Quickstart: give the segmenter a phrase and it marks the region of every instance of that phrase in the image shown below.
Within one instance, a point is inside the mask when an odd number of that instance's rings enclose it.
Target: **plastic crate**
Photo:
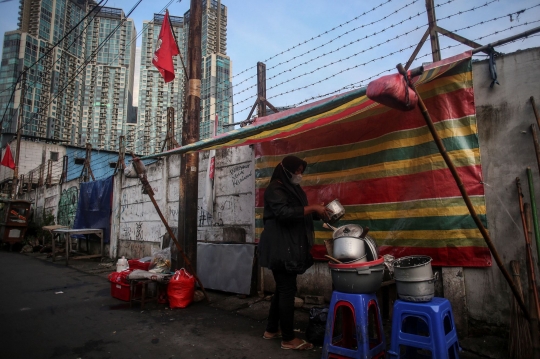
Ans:
[[[110,282],[111,286],[111,296],[120,300],[125,301],[129,301],[131,300],[130,289],[130,284],[118,282]],[[140,284],[136,286],[135,290],[135,294],[136,296],[140,296],[142,292],[142,288]]]
[[[118,282],[111,282],[111,296],[118,299],[125,301],[130,301],[130,286],[131,285]]]
[[[132,260],[128,260],[129,269],[130,269],[137,270],[135,269],[141,270],[148,271],[150,266],[151,262],[141,262],[137,259],[130,259]]]

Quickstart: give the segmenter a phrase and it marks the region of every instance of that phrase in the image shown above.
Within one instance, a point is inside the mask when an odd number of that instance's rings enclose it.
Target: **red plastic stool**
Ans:
[[[381,359],[385,358],[385,341],[379,307],[375,294],[350,294],[334,291],[332,297],[328,314],[325,337],[323,346],[322,359]]]

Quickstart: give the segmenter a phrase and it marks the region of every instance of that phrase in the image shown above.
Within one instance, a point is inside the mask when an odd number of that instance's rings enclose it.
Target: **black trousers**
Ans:
[[[294,301],[297,288],[296,282],[297,274],[293,274],[282,271],[272,271],[276,284],[276,290],[271,302],[267,327],[265,331],[272,333],[277,333],[281,327],[282,339],[284,341],[289,341],[295,338],[294,331]]]

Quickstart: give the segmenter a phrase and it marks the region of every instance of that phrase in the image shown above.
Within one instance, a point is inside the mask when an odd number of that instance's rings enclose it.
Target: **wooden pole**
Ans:
[[[26,71],[23,72],[21,87],[21,96],[19,102],[19,112],[17,118],[17,140],[15,158],[15,166],[13,175],[12,186],[12,198],[16,198],[17,192],[18,179],[19,165],[20,149],[21,139],[22,123],[24,116],[24,104],[26,81]]]
[[[531,315],[530,325],[531,337],[533,352],[532,359],[540,359],[540,329],[538,319],[539,315],[537,303],[536,305],[535,300],[538,296],[538,293],[536,285],[532,286],[529,282],[528,294],[529,302],[529,308]],[[528,203],[524,203],[524,208],[526,216],[527,233],[530,240],[533,236],[532,223],[532,214],[530,206]],[[533,273],[534,275],[534,265],[533,267]],[[529,277],[533,276],[530,273]]]
[[[519,177],[516,177],[516,185],[518,190],[518,194],[520,210],[525,239],[526,249],[526,260],[529,283],[529,288],[533,288],[534,307],[534,311],[536,314],[537,319],[540,312],[540,303],[537,290],[536,283],[536,278],[534,266],[534,261],[532,253],[531,239],[529,236],[528,226],[526,218],[526,212],[525,207],[523,201],[523,195]],[[526,204],[526,208],[530,213],[530,208],[528,204]],[[533,312],[531,312],[531,316],[534,317]]]
[[[200,122],[201,76],[201,65],[202,55],[201,51],[202,17],[202,2],[198,0],[191,0],[189,18],[188,55],[188,71],[187,116],[183,117],[182,134],[182,146],[197,142],[199,138]],[[197,266],[197,225],[198,203],[198,168],[199,156],[197,152],[182,154],[181,159],[181,165],[179,195],[179,209],[178,232],[187,256],[196,270]],[[178,263],[186,258],[177,258]]]
[[[266,97],[266,65],[261,62],[257,62],[257,95],[258,113],[258,117],[262,117],[266,116],[266,105],[265,101]]]
[[[426,0],[426,11],[428,16],[428,20],[430,36],[433,63],[441,60],[440,48],[437,31],[437,25],[435,11],[434,0]]]
[[[445,147],[432,121],[427,109],[414,85],[410,84],[411,89],[413,89],[417,95],[419,108],[439,150],[455,181],[467,207],[471,216],[476,224],[484,239],[495,261],[509,285],[515,297],[527,320],[530,320],[530,315],[518,289],[508,271],[504,265],[487,231],[483,225],[476,212],[458,172],[450,157],[447,152]],[[402,65],[398,63],[397,68],[400,74],[407,76],[406,72]]]

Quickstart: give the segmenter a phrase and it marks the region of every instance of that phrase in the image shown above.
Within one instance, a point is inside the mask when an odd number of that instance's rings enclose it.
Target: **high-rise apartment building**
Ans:
[[[135,52],[135,43],[136,32],[132,20],[126,19],[122,9],[98,7],[94,0],[20,0],[18,30],[5,33],[2,61],[0,68],[0,110],[2,114],[7,109],[2,126],[3,133],[17,131],[17,112],[24,92],[22,120],[22,130],[25,135],[58,140],[74,145],[82,145],[89,141],[95,148],[117,150],[117,139],[124,129],[131,109]],[[71,31],[69,35],[55,47],[53,46]],[[20,74],[28,68],[24,81]],[[83,22],[77,25],[88,13],[89,15]],[[36,65],[31,65],[46,54]],[[97,50],[101,43],[103,48]]]
[[[55,48],[52,47],[79,22],[95,5],[92,0],[20,0],[18,30],[7,32],[4,38],[2,62],[0,69],[0,111],[7,113],[2,124],[3,133],[16,131],[19,104],[23,102],[21,122],[23,134],[72,142],[77,134],[77,119],[81,118],[82,103],[81,90],[83,86],[83,75],[80,71],[85,45],[82,26],[77,27],[70,35]],[[20,75],[27,68],[29,68],[24,79]],[[48,54],[34,66],[30,68],[44,54]],[[20,100],[24,92],[24,101]]]
[[[164,14],[154,14],[153,21],[143,21],[141,57],[139,84],[139,93],[137,115],[137,126],[134,134],[135,142],[133,146],[136,152],[145,155],[160,152],[167,132],[167,107],[173,107],[175,111],[174,119],[175,137],[180,142],[181,135],[182,115],[184,104],[184,97],[185,76],[181,61],[178,56],[174,56],[175,79],[169,83],[165,83],[160,73],[152,63],[155,48],[164,18]],[[184,22],[182,17],[170,16],[170,23],[180,50],[185,59],[185,41]]]
[[[118,151],[118,137],[126,133],[127,118],[132,117],[134,66],[135,62],[136,38],[135,25],[131,19],[126,19],[124,12],[120,9],[103,7],[91,22],[86,31],[85,59],[90,59],[84,70],[83,107],[82,120],[79,126],[79,143],[83,144],[87,142],[92,144],[94,148]]]
[[[202,34],[201,38],[202,64],[201,89],[201,107],[200,140],[211,137],[215,126],[217,134],[227,131],[227,127],[222,126],[234,122],[233,114],[232,77],[232,62],[226,54],[227,44],[227,7],[218,0],[201,0],[203,4],[202,15]],[[184,14],[186,37],[189,29],[189,11]],[[217,119],[217,126],[214,125]]]

